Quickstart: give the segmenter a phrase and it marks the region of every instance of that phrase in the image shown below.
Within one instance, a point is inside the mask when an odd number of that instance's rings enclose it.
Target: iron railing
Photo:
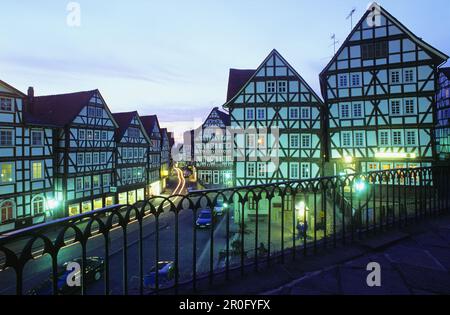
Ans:
[[[339,242],[345,243],[398,226],[403,226],[426,217],[449,211],[449,166],[435,166],[424,168],[390,170],[261,185],[199,191],[168,197],[156,197],[130,205],[117,205],[27,228],[0,237],[0,289],[3,294],[24,294],[45,279],[50,279],[53,294],[60,294],[60,264],[74,258],[81,258],[81,294],[135,294],[156,293],[169,289],[177,293],[180,286],[190,286],[195,291],[199,280],[209,278],[211,283],[218,274],[224,274],[227,280],[232,270],[240,270],[244,275],[244,268],[251,266],[257,271],[262,263],[271,264],[276,256],[282,264],[287,256],[295,259],[319,248],[335,248]],[[103,282],[92,290],[87,263],[88,256],[104,256]],[[223,217],[215,216],[206,232],[196,228],[198,214],[205,209],[214,209],[219,200],[224,207]],[[169,268],[152,274],[149,267],[158,265],[163,260]],[[144,279],[153,275],[152,285],[146,286]]]

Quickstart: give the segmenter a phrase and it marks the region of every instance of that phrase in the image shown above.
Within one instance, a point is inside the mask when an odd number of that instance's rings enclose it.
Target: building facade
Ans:
[[[446,160],[450,158],[450,68],[441,68],[439,72],[439,87],[437,95],[437,114],[436,137],[436,141],[437,153],[442,160]]]
[[[234,183],[238,186],[252,185],[286,181],[293,179],[307,179],[320,176],[322,167],[322,119],[321,115],[323,104],[320,98],[294,69],[277,51],[273,50],[256,70],[230,70],[228,90],[228,99],[224,107],[229,109],[232,136],[234,140],[234,168],[235,176]]]
[[[70,216],[101,208],[116,203],[115,196],[116,186],[114,172],[116,166],[114,157],[116,144],[114,136],[118,127],[106,103],[98,90],[67,94],[33,97],[32,106],[35,114],[39,114],[39,118],[54,122],[61,126],[57,131],[55,139],[55,193],[61,209],[58,217]]]
[[[231,146],[231,139],[229,130],[230,124],[230,118],[228,114],[215,107],[210,113],[201,127],[197,129],[197,134],[194,135],[194,155],[198,181],[207,188],[231,187],[233,183],[233,158]]]
[[[148,153],[148,172],[147,195],[150,196],[159,195],[162,189],[161,176],[161,132],[158,119],[156,115],[149,116],[142,116],[141,120],[148,135],[150,140],[150,145]]]
[[[170,149],[169,136],[166,128],[162,128],[160,129],[161,135],[161,152],[160,150],[161,158],[161,166],[160,170],[161,182],[161,188],[163,192],[166,189],[167,185],[167,181],[170,174]]]
[[[328,134],[327,143],[330,165],[329,173],[334,174],[373,171],[383,169],[429,166],[436,158],[436,149],[434,135],[436,102],[435,97],[438,80],[437,69],[448,57],[415,35],[383,8],[374,3],[356,25],[336,54],[320,75],[322,93],[327,105]]]
[[[136,111],[124,113],[114,113],[113,116],[119,127],[116,131],[115,140],[116,138],[116,146],[115,159],[116,163],[115,174],[115,179],[117,190],[116,199],[119,204],[134,204],[139,201],[145,200],[147,196],[146,192],[149,174],[148,169],[149,164],[148,159],[151,142],[137,112]]]
[[[0,80],[0,221],[0,233],[34,224],[43,222],[47,216],[51,216],[57,205],[54,194],[54,153],[53,149],[54,139],[54,125],[48,124],[33,117],[27,96],[13,87]],[[33,90],[29,89],[30,95],[33,96]]]

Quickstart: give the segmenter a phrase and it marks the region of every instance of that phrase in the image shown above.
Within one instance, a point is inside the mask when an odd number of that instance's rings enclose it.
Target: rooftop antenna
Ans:
[[[353,30],[353,16],[356,11],[356,8],[353,8],[349,14],[346,18],[346,20],[350,19],[351,21],[351,30]]]
[[[334,56],[336,53],[336,45],[340,42],[336,40],[336,35],[333,33],[331,36],[331,40],[333,40],[332,46],[333,44],[334,48]]]

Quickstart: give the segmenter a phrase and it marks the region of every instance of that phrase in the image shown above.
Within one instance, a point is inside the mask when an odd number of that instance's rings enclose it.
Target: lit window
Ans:
[[[42,146],[43,144],[43,132],[41,131],[31,131],[31,145],[34,146]]]
[[[11,201],[8,200],[1,203],[0,207],[1,217],[0,215],[1,220],[0,222],[3,223],[11,220],[15,217],[13,217],[14,207],[14,203]]]
[[[34,214],[35,215],[43,213],[45,210],[45,202],[43,197],[41,196],[35,196],[37,197],[33,198],[32,205],[32,210]]]
[[[13,146],[13,131],[11,130],[0,130],[0,146]]]
[[[14,164],[12,163],[0,163],[0,167],[1,173],[0,183],[10,183],[14,181]]]
[[[9,98],[5,98],[1,97],[0,100],[0,111],[5,111],[12,112],[13,108],[12,101],[13,100]]]
[[[268,81],[266,87],[266,92],[269,93],[275,93],[275,81]]]
[[[43,171],[42,162],[32,162],[32,179],[34,180],[38,180],[43,178]]]

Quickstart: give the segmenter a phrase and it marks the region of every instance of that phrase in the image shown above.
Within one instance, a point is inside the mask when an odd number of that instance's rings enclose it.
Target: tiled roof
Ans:
[[[117,131],[116,138],[119,142],[121,140],[124,134],[128,128],[133,118],[137,115],[138,115],[137,111],[131,111],[133,112],[114,113],[112,114],[114,118],[118,124],[119,127]]]
[[[159,123],[158,119],[156,115],[149,115],[145,116],[140,116],[140,118],[148,135],[151,137],[155,125],[156,123],[159,128]]]
[[[256,70],[248,70],[234,69],[230,69],[229,76],[228,86],[227,97],[227,102],[233,98],[240,90],[243,86],[254,74]]]

